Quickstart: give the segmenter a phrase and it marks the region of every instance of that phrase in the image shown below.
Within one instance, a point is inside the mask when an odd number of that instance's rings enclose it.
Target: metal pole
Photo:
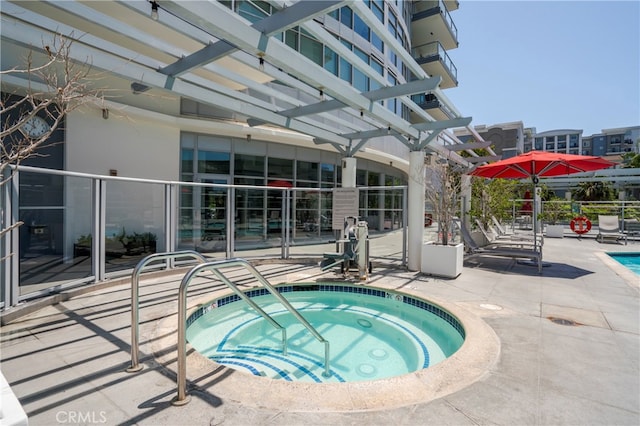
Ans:
[[[206,258],[199,253],[194,251],[180,251],[182,252],[162,253],[157,253],[149,255],[144,258],[137,264],[132,273],[131,284],[131,365],[125,370],[131,373],[140,371],[144,367],[139,364],[139,278],[145,266],[154,261],[168,259],[174,259],[178,257],[192,257],[202,262],[206,262]]]

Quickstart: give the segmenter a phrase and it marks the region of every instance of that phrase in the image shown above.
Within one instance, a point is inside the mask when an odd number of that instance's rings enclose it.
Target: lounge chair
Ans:
[[[528,247],[537,245],[542,246],[543,244],[543,238],[541,235],[537,236],[537,244],[534,244],[534,240],[532,235],[500,235],[500,233],[492,228],[486,229],[478,219],[476,219],[476,225],[489,244],[508,246]]]
[[[617,243],[619,240],[623,239],[626,246],[627,242],[627,235],[620,230],[619,223],[619,217],[612,215],[598,215],[598,233],[595,239],[600,243],[612,241]]]
[[[542,272],[542,246],[529,246],[529,248],[521,247],[498,245],[494,243],[481,247],[474,241],[466,227],[460,221],[456,221],[459,228],[466,247],[468,256],[480,256],[503,257],[518,259],[525,259],[534,261],[537,265],[539,274]]]

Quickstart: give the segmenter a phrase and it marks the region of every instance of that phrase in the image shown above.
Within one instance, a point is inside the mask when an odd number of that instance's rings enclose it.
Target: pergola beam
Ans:
[[[300,24],[317,16],[325,14],[336,8],[340,7],[344,1],[325,0],[323,1],[301,1],[294,4],[260,20],[250,26],[267,36],[281,32]],[[161,69],[160,72],[174,77],[221,58],[228,55],[239,48],[224,40],[220,40],[205,47]],[[159,3],[162,9],[163,4]]]
[[[376,101],[410,95],[417,93],[422,93],[433,89],[441,82],[441,76],[437,76],[400,85],[384,87],[373,91],[365,92],[360,94],[371,101]],[[343,108],[347,106],[343,102],[333,99],[286,110],[280,112],[283,116],[294,117],[316,114]]]
[[[256,55],[263,55],[265,59],[275,66],[288,72],[310,85],[317,88],[322,88],[327,94],[354,109],[372,116],[380,123],[387,123],[400,132],[416,138],[419,132],[412,128],[408,122],[378,103],[370,100],[363,96],[352,86],[346,82],[318,67],[315,63],[287,46],[278,40],[266,36],[253,28],[247,26],[240,17],[219,3],[191,2],[187,3],[170,1],[163,3],[163,8],[189,21],[203,29],[217,35],[244,50]]]

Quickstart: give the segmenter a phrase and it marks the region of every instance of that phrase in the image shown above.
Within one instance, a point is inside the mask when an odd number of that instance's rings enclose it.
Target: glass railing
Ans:
[[[317,255],[316,246],[336,239],[336,232],[333,228],[333,188],[279,187],[164,181],[95,175],[20,166],[3,187],[1,223],[5,225],[23,222],[21,226],[0,236],[0,253],[5,259],[1,264],[0,284],[3,308],[53,292],[128,275],[140,260],[152,253],[191,249],[215,258],[235,256],[235,252],[241,252],[243,257],[266,256],[286,258],[290,255]],[[406,235],[405,201],[406,187],[360,187],[360,220],[366,220],[371,234],[383,234],[400,229]],[[395,261],[405,262],[406,252],[390,252],[382,246],[374,250]]]
[[[424,17],[433,15],[438,11],[447,25],[452,35],[457,43],[458,37],[458,31],[456,26],[443,0],[438,0],[436,1],[429,1],[415,2],[416,7],[415,11],[414,16],[425,16]]]
[[[447,9],[443,0],[439,0],[440,12],[448,26],[453,35],[455,40],[457,41],[458,39],[458,31],[456,26],[448,10]]]
[[[419,64],[422,61],[437,57],[438,59],[448,71],[453,80],[457,82],[457,68],[453,63],[447,52],[438,41],[435,41],[412,48],[412,55]]]

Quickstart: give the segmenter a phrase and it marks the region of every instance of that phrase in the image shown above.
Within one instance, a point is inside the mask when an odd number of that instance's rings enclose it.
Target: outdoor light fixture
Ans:
[[[391,130],[390,124],[387,129],[387,134],[390,134]]]
[[[145,92],[150,89],[150,87],[144,84],[137,82],[132,82],[130,86],[132,90],[133,94],[139,94]]]
[[[324,101],[325,100],[324,93],[322,89],[320,89],[319,92],[319,97],[321,101]]]
[[[102,118],[106,120],[107,119],[109,118],[109,110],[107,108],[103,108],[102,111]]]
[[[159,6],[157,2],[155,1],[151,1],[151,15],[150,15],[153,20],[156,21],[158,20],[158,10]]]

